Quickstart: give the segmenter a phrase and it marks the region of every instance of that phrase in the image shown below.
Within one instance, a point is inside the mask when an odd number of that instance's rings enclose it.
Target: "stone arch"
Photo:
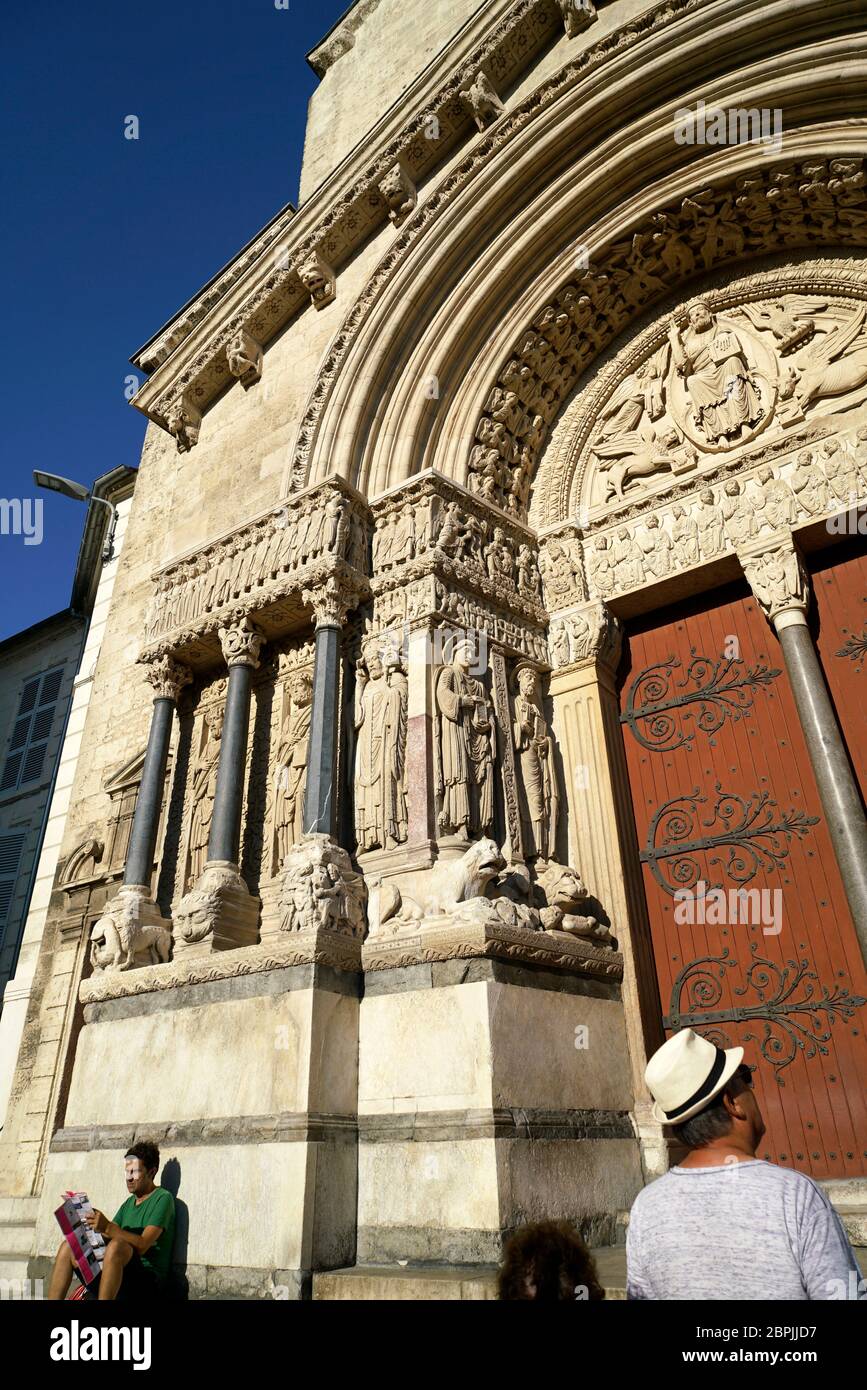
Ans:
[[[430,466],[463,483],[489,399],[521,333],[574,277],[576,240],[587,247],[591,269],[611,252],[615,270],[635,275],[629,259],[633,238],[655,235],[654,213],[682,219],[685,200],[698,204],[690,229],[698,239],[710,235],[708,222],[726,223],[725,200],[752,195],[744,180],[759,179],[782,193],[816,187],[803,195],[801,231],[772,216],[768,238],[748,237],[741,251],[723,238],[706,271],[719,260],[764,254],[781,246],[837,244],[859,239],[859,230],[842,217],[815,216],[819,185],[834,205],[845,161],[857,181],[864,140],[836,115],[852,111],[852,94],[840,80],[844,41],[818,42],[817,20],[788,40],[781,32],[777,5],[754,31],[740,6],[735,12],[667,5],[649,12],[641,32],[610,36],[538,88],[479,139],[410,218],[334,339],[299,430],[286,487],[295,489],[337,470],[371,496]],[[673,112],[698,94],[690,67],[698,43],[707,39],[712,10],[715,15],[715,69],[700,93],[706,100],[754,106],[759,93],[782,104],[786,120],[785,157],[757,159],[756,146],[732,146],[701,154],[673,142]],[[563,383],[556,410],[606,344],[598,341]],[[736,78],[735,35],[742,46],[746,30],[757,58],[752,68]],[[611,325],[613,339],[655,297],[650,292]],[[433,374],[440,380],[440,399],[427,399],[423,384]],[[639,68],[654,75],[653,92],[635,79]],[[820,103],[826,124],[810,124]],[[664,280],[658,296],[672,291]]]

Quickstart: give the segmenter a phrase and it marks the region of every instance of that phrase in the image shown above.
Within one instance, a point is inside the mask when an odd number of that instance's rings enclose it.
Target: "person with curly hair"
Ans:
[[[598,1279],[594,1262],[584,1242],[574,1227],[568,1221],[546,1221],[525,1226],[516,1230],[506,1243],[498,1279],[498,1299],[503,1300],[566,1301],[603,1301],[606,1295]]]

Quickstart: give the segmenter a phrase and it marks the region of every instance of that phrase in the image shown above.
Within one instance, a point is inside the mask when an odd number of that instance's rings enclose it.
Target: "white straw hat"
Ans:
[[[723,1050],[688,1027],[668,1039],[650,1059],[645,1072],[645,1081],[654,1098],[653,1114],[658,1123],[679,1125],[705,1108],[723,1089],[742,1062],[744,1049],[739,1047]]]

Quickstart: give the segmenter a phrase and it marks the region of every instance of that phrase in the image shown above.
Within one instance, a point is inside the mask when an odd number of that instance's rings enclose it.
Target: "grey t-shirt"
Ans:
[[[841,1222],[822,1189],[806,1175],[758,1159],[701,1168],[675,1167],[641,1191],[632,1206],[627,1233],[627,1298],[657,1300],[835,1300],[866,1296],[859,1287],[861,1274]]]

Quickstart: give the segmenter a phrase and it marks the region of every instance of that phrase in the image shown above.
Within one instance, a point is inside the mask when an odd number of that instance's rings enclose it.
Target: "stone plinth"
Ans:
[[[54,1210],[58,1192],[71,1186],[86,1188],[97,1206],[112,1214],[123,1199],[123,1154],[135,1140],[153,1139],[161,1149],[160,1183],[176,1192],[179,1216],[175,1252],[176,1273],[187,1281],[190,1297],[308,1297],[311,1272],[350,1264],[355,1257],[357,1053],[359,974],[312,963],[226,975],[228,966],[263,965],[262,947],[87,982],[100,1000],[86,1003],[64,1123],[51,1143],[34,1247],[39,1260],[53,1255],[58,1243]],[[161,990],[159,972],[185,970],[189,982]],[[151,991],[134,993],[137,977],[150,976]]]
[[[571,1218],[597,1244],[614,1238],[618,1210],[628,1206],[642,1185],[641,1155],[629,1114],[633,1104],[625,1029],[618,981],[478,955],[474,958],[429,959],[389,969],[367,970],[360,1022],[358,1263],[386,1264],[401,1261],[473,1266],[497,1263],[505,1235],[525,1221],[559,1217]]]

